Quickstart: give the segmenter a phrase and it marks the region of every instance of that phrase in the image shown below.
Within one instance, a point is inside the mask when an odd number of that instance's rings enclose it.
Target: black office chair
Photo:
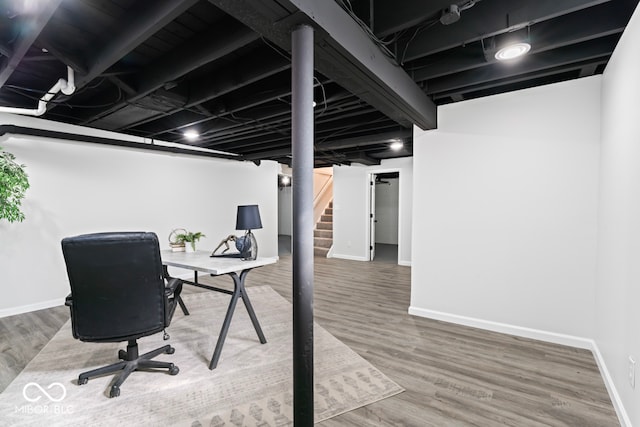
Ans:
[[[158,238],[155,233],[137,232],[120,232],[89,234],[62,239],[62,247],[72,294],[66,298],[66,305],[70,306],[73,334],[74,338],[88,342],[115,342],[128,341],[127,350],[119,350],[118,357],[123,361],[79,374],[78,385],[86,384],[89,378],[120,371],[110,388],[110,397],[119,396],[121,386],[132,371],[166,367],[170,375],[176,375],[180,369],[172,363],[150,360],[161,353],[174,354],[175,348],[167,345],[142,355],[138,354],[137,339],[163,331],[169,325],[182,289],[182,282],[176,278],[165,279],[159,248]],[[169,338],[165,331],[165,340]]]

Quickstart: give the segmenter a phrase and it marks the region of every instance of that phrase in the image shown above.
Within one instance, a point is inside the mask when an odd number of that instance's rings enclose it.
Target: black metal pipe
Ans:
[[[186,149],[176,147],[153,144],[138,143],[130,141],[70,133],[41,129],[11,125],[0,125],[0,136],[7,134],[25,135],[39,137],[101,144],[124,147],[182,154],[242,161],[247,160],[241,155],[237,156],[219,153]]]
[[[313,29],[307,25],[301,25],[292,32],[292,121],[293,207],[293,383],[294,426],[299,427],[312,427],[314,422],[313,339],[313,282],[314,264],[313,241],[313,176],[314,158],[313,141],[314,131],[313,90],[314,56]]]

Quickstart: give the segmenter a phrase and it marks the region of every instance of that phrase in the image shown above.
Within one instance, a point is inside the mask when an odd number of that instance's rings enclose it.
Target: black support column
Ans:
[[[314,417],[313,342],[313,282],[314,264],[313,241],[313,177],[314,155],[313,76],[314,70],[313,55],[314,57],[313,30],[310,26],[303,25],[292,31],[292,141],[293,195],[293,349],[294,426],[299,427],[313,426]]]

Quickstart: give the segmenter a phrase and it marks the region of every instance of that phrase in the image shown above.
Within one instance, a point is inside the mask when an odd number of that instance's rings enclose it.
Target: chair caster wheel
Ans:
[[[179,372],[179,368],[177,366],[173,365],[169,368],[169,374],[172,375],[177,375]]]
[[[88,382],[88,378],[79,378],[78,381],[78,385],[83,385],[87,383]]]
[[[113,386],[110,391],[110,393],[109,397],[112,398],[117,397],[120,395],[120,391],[119,387],[115,386]]]
[[[119,359],[124,360],[126,360],[127,356],[127,352],[124,350],[119,350],[118,355]]]
[[[171,347],[170,347],[166,350],[166,354],[174,354],[175,352],[175,348]]]

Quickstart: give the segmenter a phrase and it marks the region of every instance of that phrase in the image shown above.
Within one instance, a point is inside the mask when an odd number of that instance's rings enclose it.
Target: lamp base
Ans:
[[[248,230],[245,235],[244,244],[245,242],[241,255],[243,260],[256,260],[258,253],[258,246],[257,241],[251,230]]]

